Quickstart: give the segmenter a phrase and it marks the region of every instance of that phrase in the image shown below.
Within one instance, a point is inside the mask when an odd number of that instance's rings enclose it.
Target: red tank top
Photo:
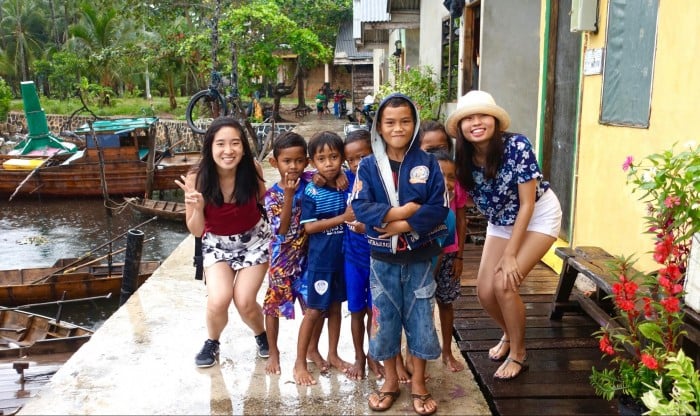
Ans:
[[[217,235],[224,236],[228,236],[242,233],[251,229],[261,219],[261,214],[257,206],[255,198],[251,197],[245,205],[241,205],[230,203],[225,203],[221,206],[217,206],[212,204],[207,204],[204,209],[205,221],[205,228],[204,232],[210,232]]]

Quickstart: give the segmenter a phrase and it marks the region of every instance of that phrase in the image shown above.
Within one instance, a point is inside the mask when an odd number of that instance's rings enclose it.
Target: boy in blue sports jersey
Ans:
[[[412,403],[415,412],[422,415],[434,414],[438,405],[426,389],[425,376],[426,360],[439,358],[441,351],[433,319],[434,296],[436,285],[433,275],[432,258],[440,254],[441,248],[437,240],[446,234],[445,219],[449,211],[449,207],[445,184],[439,165],[435,157],[422,151],[417,137],[419,124],[418,110],[407,96],[395,93],[388,96],[380,103],[371,133],[373,153],[361,160],[353,189],[352,207],[357,220],[365,224],[371,251],[371,264],[370,285],[372,293],[373,324],[370,339],[370,355],[375,359],[384,361],[386,380],[379,391],[371,393],[368,400],[370,409],[380,411],[388,410],[399,396],[400,392],[396,361],[401,349],[401,330],[405,331],[409,350],[413,357],[413,371],[411,375]]]
[[[327,315],[329,341],[328,364],[344,372],[351,365],[338,357],[337,347],[340,335],[341,315],[341,303],[346,300],[346,292],[343,267],[343,239],[346,222],[354,220],[351,209],[347,207],[348,191],[337,189],[337,181],[341,175],[344,158],[344,146],[341,138],[333,132],[325,131],[316,134],[309,140],[308,149],[313,166],[326,181],[324,186],[318,186],[312,182],[306,186],[303,197],[301,223],[309,236],[308,262],[306,279],[308,287],[307,308],[299,330],[297,345],[297,355],[294,368],[294,379],[297,384],[308,385],[316,384],[314,377],[309,373],[306,358],[311,336],[316,323]]]

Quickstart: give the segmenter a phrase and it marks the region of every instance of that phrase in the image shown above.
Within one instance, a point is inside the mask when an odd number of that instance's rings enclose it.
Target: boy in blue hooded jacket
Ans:
[[[373,410],[388,410],[400,393],[396,362],[401,346],[401,330],[405,330],[409,352],[414,356],[411,379],[413,407],[418,414],[433,414],[437,409],[437,404],[428,392],[425,383],[426,360],[439,358],[441,351],[433,320],[433,300],[436,284],[433,275],[432,258],[442,251],[437,239],[447,234],[445,219],[450,209],[443,176],[436,158],[420,149],[418,134],[419,121],[417,108],[407,96],[395,93],[388,96],[380,103],[371,133],[373,153],[361,160],[353,189],[352,207],[358,221],[365,224],[370,250],[370,285],[373,302],[373,323],[369,346],[370,355],[375,359],[384,361],[386,380],[380,391],[372,393],[369,398],[369,407]]]

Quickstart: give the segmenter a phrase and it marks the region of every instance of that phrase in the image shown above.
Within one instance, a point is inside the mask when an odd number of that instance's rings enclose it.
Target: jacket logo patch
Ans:
[[[429,177],[429,168],[424,165],[420,165],[412,168],[410,172],[409,182],[412,184],[426,183]]]
[[[327,281],[319,280],[314,283],[314,288],[316,292],[320,295],[322,295],[326,293],[329,287],[329,285]]]

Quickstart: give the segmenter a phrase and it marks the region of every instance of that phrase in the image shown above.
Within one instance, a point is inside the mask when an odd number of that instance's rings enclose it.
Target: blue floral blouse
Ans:
[[[518,184],[525,183],[533,179],[537,181],[536,199],[537,201],[550,186],[547,181],[542,180],[543,175],[540,170],[531,143],[524,135],[510,133],[504,133],[505,148],[502,162],[495,179],[486,179],[484,175],[485,171],[480,167],[476,167],[472,174],[475,181],[475,187],[469,193],[480,212],[494,225],[507,226],[512,226],[515,222],[519,209]]]

